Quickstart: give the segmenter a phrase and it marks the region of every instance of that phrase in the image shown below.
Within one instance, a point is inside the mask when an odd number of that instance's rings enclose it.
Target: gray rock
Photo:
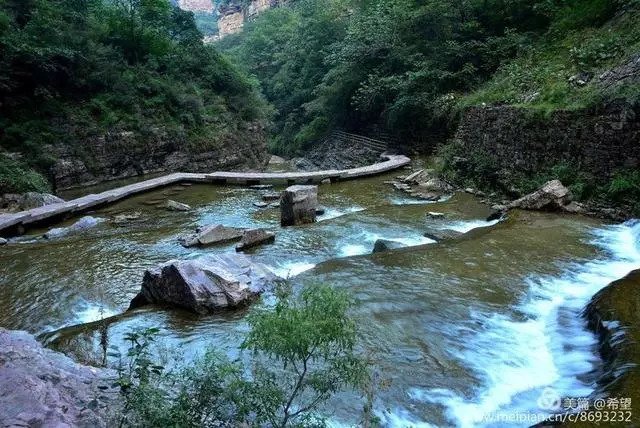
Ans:
[[[273,155],[272,155],[269,161],[269,164],[272,165],[278,165],[285,164],[287,161],[283,158],[279,156]]]
[[[331,184],[331,179],[327,178],[326,178],[322,180],[321,179],[321,184]]]
[[[457,238],[463,234],[460,232],[448,229],[434,229],[430,230],[422,235],[437,242],[440,242]]]
[[[281,193],[281,226],[291,226],[310,223],[314,223],[316,220],[317,196],[317,186],[299,185],[289,187]]]
[[[45,239],[58,238],[66,235],[70,233],[74,233],[88,229],[96,226],[105,220],[89,216],[85,216],[72,225],[68,227],[59,228],[55,228],[48,231],[44,236]]]
[[[419,184],[419,187],[424,189],[428,191],[436,192],[449,193],[455,189],[450,184],[443,180],[438,178],[432,178],[425,182]]]
[[[280,208],[281,205],[280,202],[275,202],[268,205],[270,206],[268,207],[273,208]]]
[[[263,201],[268,201],[266,202],[272,201],[276,201],[280,199],[280,194],[278,193],[267,193],[262,196]]]
[[[420,175],[423,174],[424,170],[425,169],[421,169],[421,170],[415,172],[406,177],[403,181],[407,183],[413,183],[413,182],[417,183]]]
[[[441,219],[445,217],[445,214],[440,212],[428,212],[427,215],[430,218],[437,219]]]
[[[171,304],[201,314],[205,314],[224,309],[235,308],[249,304],[270,284],[277,280],[276,276],[263,265],[251,262],[246,256],[239,254],[223,254],[221,255],[209,255],[194,260],[170,261],[156,268],[145,272],[141,292],[131,302],[130,309],[150,303]]]
[[[196,234],[179,237],[179,241],[181,245],[188,248],[198,246],[207,246],[225,243],[235,241],[241,239],[245,229],[239,228],[229,227],[219,224],[200,228]]]
[[[115,215],[112,220],[114,223],[118,224],[122,224],[137,221],[141,219],[142,215],[140,212],[131,212],[133,213],[121,214]]]
[[[538,190],[515,201],[509,204],[508,208],[518,208],[528,210],[540,210],[563,211],[565,206],[571,202],[571,195],[569,189],[562,185],[559,180],[553,180],[548,182]]]
[[[4,238],[1,238],[0,236],[0,246],[5,245],[8,243],[8,240]]]
[[[22,210],[27,210],[44,206],[59,203],[65,202],[64,200],[56,196],[49,194],[32,192],[28,192],[23,194],[20,200],[19,205]]]
[[[260,201],[253,202],[253,204],[256,207],[260,208],[264,208],[268,207],[268,203]]]
[[[166,208],[171,211],[175,211],[186,212],[191,210],[192,209],[189,205],[172,200],[168,200],[166,203]]]
[[[251,248],[264,244],[269,244],[275,242],[275,233],[267,231],[263,229],[253,229],[244,231],[241,241],[236,247],[236,252],[245,251]]]
[[[405,247],[404,246],[404,245],[398,242],[390,240],[382,239],[377,239],[374,245],[373,252],[374,253],[378,253],[387,251],[392,249]]]
[[[45,348],[29,333],[21,331],[11,331],[0,328],[0,426],[47,427],[106,427],[110,416],[116,415],[119,409],[119,390],[110,388],[118,374],[110,370],[90,367],[76,363],[64,355]]]

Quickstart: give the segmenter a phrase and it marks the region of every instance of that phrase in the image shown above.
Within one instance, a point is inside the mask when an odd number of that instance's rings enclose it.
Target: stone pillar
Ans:
[[[318,187],[314,185],[295,185],[289,187],[281,193],[281,226],[291,226],[316,222],[317,192]]]

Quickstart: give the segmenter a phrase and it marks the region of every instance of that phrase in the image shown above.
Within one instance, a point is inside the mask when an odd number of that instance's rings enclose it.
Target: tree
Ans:
[[[357,326],[348,313],[354,301],[344,292],[323,286],[305,289],[295,296],[287,285],[278,288],[278,301],[275,306],[255,309],[250,315],[248,321],[251,329],[241,348],[250,352],[252,360],[251,371],[245,369],[240,362],[231,362],[211,351],[194,364],[176,373],[166,372],[163,367],[153,362],[149,346],[153,341],[154,330],[130,333],[127,337],[131,344],[126,358],[122,359],[119,382],[125,401],[124,425],[152,427],[176,426],[191,427],[208,427],[234,425],[243,422],[256,426],[266,424],[280,428],[324,425],[317,412],[326,401],[345,387],[358,388],[369,385],[365,359],[358,357],[354,350],[357,340]],[[118,353],[111,353],[112,357],[121,358]]]

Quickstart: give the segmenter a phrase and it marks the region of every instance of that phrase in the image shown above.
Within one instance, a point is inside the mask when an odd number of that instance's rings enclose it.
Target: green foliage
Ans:
[[[49,192],[50,188],[46,179],[40,174],[32,169],[27,165],[19,161],[14,160],[0,153],[0,194],[7,193],[22,193],[31,191],[42,192]]]
[[[627,85],[603,87],[597,83],[597,77],[605,71],[614,67],[627,60],[640,49],[640,26],[636,25],[640,17],[640,6],[637,2],[598,0],[574,0],[557,6],[553,9],[552,22],[549,30],[540,40],[532,44],[524,55],[513,61],[504,65],[486,85],[461,99],[458,104],[458,110],[481,103],[494,104],[512,104],[547,113],[560,109],[579,110],[604,101],[620,98],[633,100],[640,98],[638,86]]]
[[[416,139],[447,128],[456,94],[473,89],[490,77],[503,61],[518,54],[522,46],[547,29],[552,11],[549,0],[526,1],[476,0],[390,0],[359,1],[337,0],[301,0],[290,8],[282,8],[265,13],[247,26],[242,34],[224,39],[220,47],[250,73],[257,77],[266,97],[276,108],[274,132],[277,136],[275,147],[291,154],[310,141],[324,136],[317,130],[337,126],[360,128],[374,124],[380,125],[399,136]]]
[[[607,191],[609,197],[619,202],[624,201],[631,201],[636,202],[640,196],[640,171],[633,169],[635,170],[621,171],[610,181]]]
[[[120,370],[121,374],[119,383],[126,403],[122,424],[128,426],[160,427],[171,426],[194,427],[236,426],[241,423],[257,426],[289,427],[325,426],[315,413],[333,394],[347,387],[360,387],[368,384],[368,374],[364,360],[354,354],[357,336],[355,323],[347,314],[353,302],[344,292],[321,286],[303,290],[299,295],[295,295],[284,285],[278,292],[279,299],[275,307],[254,310],[249,318],[250,331],[242,347],[252,354],[251,373],[240,362],[231,362],[210,351],[198,362],[179,371],[166,372],[163,367],[153,364],[149,347],[157,330],[150,330],[129,334],[126,339],[130,342],[130,348]],[[374,398],[368,393],[369,401]]]
[[[204,45],[192,14],[171,6],[168,0],[86,0],[32,1],[1,0],[0,9],[0,146],[26,155],[28,159],[44,158],[46,144],[71,146],[75,152],[89,152],[91,140],[107,133],[134,132],[133,142],[143,144],[154,139],[155,129],[164,132],[176,143],[201,148],[213,145],[226,138],[233,138],[245,122],[262,119],[267,110],[254,85],[213,48]],[[30,166],[46,172],[46,163],[30,161]]]

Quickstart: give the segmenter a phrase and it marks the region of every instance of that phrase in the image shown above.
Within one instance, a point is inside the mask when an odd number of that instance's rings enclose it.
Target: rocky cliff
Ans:
[[[463,115],[454,140],[467,153],[473,156],[487,156],[493,160],[495,168],[501,171],[531,174],[546,170],[562,162],[578,165],[606,182],[620,168],[637,168],[640,164],[640,105],[632,105],[625,102],[613,102],[605,105],[596,106],[584,111],[556,111],[549,117],[538,115],[517,107],[508,106],[486,107],[470,107]]]
[[[286,0],[253,0],[245,7],[233,3],[228,6],[219,9],[220,16],[218,22],[218,39],[226,36],[232,34],[242,31],[245,22],[254,18],[261,13],[270,8],[277,7],[286,2]]]
[[[238,131],[233,135],[229,134],[218,141],[212,142],[205,147],[191,147],[182,136],[169,135],[161,129],[153,129],[143,136],[133,132],[116,132],[93,137],[85,144],[78,146],[62,144],[48,147],[47,152],[56,160],[50,171],[50,179],[56,191],[84,185],[90,185],[110,180],[131,177],[145,174],[165,172],[211,172],[223,170],[257,170],[265,166],[269,158],[267,151],[266,135],[262,125],[253,123]]]

